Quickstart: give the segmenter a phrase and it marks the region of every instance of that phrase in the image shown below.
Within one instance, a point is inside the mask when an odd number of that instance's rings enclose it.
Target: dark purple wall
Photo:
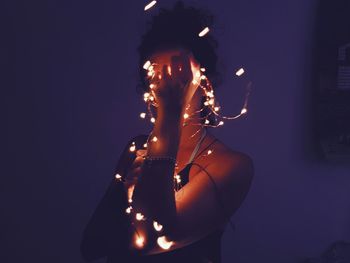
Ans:
[[[5,201],[1,218],[4,228],[2,246],[5,252],[3,262],[46,262],[55,263],[80,262],[79,246],[82,230],[105,190],[122,149],[131,136],[150,131],[151,125],[140,120],[138,115],[145,107],[141,96],[136,94],[137,74],[137,56],[136,49],[148,15],[143,12],[143,1],[99,1],[24,1],[10,11],[17,13],[12,20],[16,34],[16,105],[11,114],[11,154],[16,156],[16,163],[1,190]],[[216,93],[225,111],[230,114],[239,108],[241,89],[234,89],[231,78],[235,65],[243,65],[254,83],[248,117],[229,122],[213,132],[231,148],[249,154],[254,160],[256,173],[250,193],[242,206],[232,219],[236,226],[235,233],[228,227],[223,238],[223,262],[251,263],[256,262],[297,262],[306,257],[320,254],[331,242],[342,239],[350,241],[350,167],[321,163],[313,158],[310,112],[312,83],[311,72],[313,44],[312,40],[317,1],[236,0],[232,1],[190,1],[201,7],[208,7],[217,17],[217,25],[212,31],[220,43],[221,68],[226,78]]]

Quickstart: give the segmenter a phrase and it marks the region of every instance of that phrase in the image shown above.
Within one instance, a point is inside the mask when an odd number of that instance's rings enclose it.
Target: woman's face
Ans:
[[[155,52],[151,55],[149,59],[151,63],[155,63],[154,68],[156,71],[160,71],[163,67],[163,65],[167,65],[170,66],[171,64],[171,60],[172,56],[179,56],[182,52],[186,52],[188,54],[190,61],[191,65],[192,75],[193,77],[188,90],[189,94],[189,98],[192,98],[196,91],[199,85],[200,81],[200,64],[196,60],[191,52],[185,49],[181,48],[170,48],[168,49],[167,49]]]

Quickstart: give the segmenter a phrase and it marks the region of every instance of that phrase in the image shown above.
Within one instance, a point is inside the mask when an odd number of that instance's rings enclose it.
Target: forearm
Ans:
[[[143,166],[142,175],[135,187],[132,206],[134,210],[134,215],[140,211],[147,219],[138,221],[134,216],[132,220],[136,229],[145,235],[146,243],[153,245],[155,240],[150,240],[155,238],[153,224],[153,220],[157,222],[163,226],[162,233],[165,235],[170,234],[176,225],[176,208],[174,188],[173,186],[174,166],[172,162],[153,162],[151,166]],[[178,117],[169,117],[175,115],[164,115],[160,114],[157,119],[147,149],[147,155],[151,157],[164,156],[168,156],[176,158],[178,150],[181,133],[182,118]],[[154,135],[158,140],[153,141]]]

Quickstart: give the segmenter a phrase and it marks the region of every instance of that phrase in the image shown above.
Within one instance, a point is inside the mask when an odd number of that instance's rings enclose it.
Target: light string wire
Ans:
[[[198,84],[198,87],[202,89],[204,93],[205,100],[202,106],[199,110],[196,110],[189,114],[187,112],[191,105],[187,105],[185,112],[183,116],[184,120],[183,126],[192,125],[197,125],[202,126],[196,131],[200,131],[203,126],[215,128],[224,124],[223,119],[231,120],[236,119],[246,114],[248,110],[248,104],[250,93],[251,93],[252,83],[253,82],[249,81],[246,87],[246,92],[243,105],[241,109],[240,113],[233,116],[226,116],[222,114],[218,113],[220,111],[221,107],[214,94],[214,90],[210,81],[203,73],[205,72],[205,68],[201,68],[200,70],[196,72],[193,80],[192,81],[193,84]],[[151,122],[154,123],[155,119],[151,109],[151,105],[157,107],[157,104],[155,100],[155,94],[154,90],[157,86],[157,84],[161,78],[160,72],[154,70],[154,67],[158,64],[154,63],[151,63],[148,59],[145,63],[143,67],[147,72],[147,77],[149,81],[149,92],[145,92],[143,95],[144,100],[147,105],[147,111]],[[216,122],[220,119],[220,121],[215,125],[210,124],[208,117],[214,113]],[[206,116],[202,117],[197,116],[197,114],[205,110],[207,107],[209,110],[209,112]],[[236,72],[236,76],[241,76],[244,71],[242,68]],[[147,114],[143,112],[139,114],[141,118],[146,119]],[[198,123],[193,122],[189,122],[189,120],[194,120],[194,119],[202,121]],[[196,133],[191,136],[192,138]]]
[[[183,126],[190,125],[199,125],[200,127],[194,134],[190,136],[191,138],[197,134],[203,127],[212,127],[216,128],[224,124],[222,120],[216,125],[209,124],[209,120],[207,119],[210,114],[214,114],[217,123],[217,117],[224,119],[230,119],[228,120],[236,119],[247,113],[248,101],[251,90],[252,82],[248,83],[243,106],[240,113],[234,116],[225,116],[218,113],[220,108],[219,104],[215,99],[213,87],[208,79],[205,75],[199,72],[205,72],[204,68],[196,72],[195,77],[200,78],[199,82],[194,78],[193,83],[198,85],[205,93],[205,97],[204,106],[189,115],[185,110]],[[154,82],[149,85],[152,94],[145,92],[144,95],[144,100],[147,105],[148,114],[152,123],[155,123],[156,120],[151,110],[151,106],[156,106],[157,104],[155,100],[154,89],[156,86]],[[224,215],[227,219],[232,229],[235,230],[234,224],[231,221],[227,213],[220,196],[220,193],[211,175],[202,167],[198,163],[193,163],[206,172],[214,186],[215,192],[221,207]],[[148,71],[147,75],[151,81],[155,79],[156,73],[154,70],[155,63],[147,61],[143,67]],[[167,241],[165,235],[157,238],[158,245],[164,249],[170,248],[174,241]],[[128,213],[132,216],[136,214],[136,220],[147,220],[141,213],[134,212],[131,205],[131,197],[129,199],[129,206],[126,211]],[[196,123],[190,122],[195,114],[202,112],[205,108],[206,105],[210,112],[203,117],[196,117],[196,119],[202,120],[202,122]],[[142,248],[144,239],[137,230],[136,225],[132,222],[137,238],[135,243]],[[174,179],[175,187],[174,191],[178,191],[182,187],[180,175],[175,172]],[[158,138],[151,132],[147,138],[146,142],[143,146],[145,149],[150,142],[157,142]],[[154,220],[153,221],[153,225],[157,232],[161,232],[162,227],[163,226]],[[130,148],[131,152],[136,150],[135,143]],[[139,117],[145,118],[147,114],[142,112]],[[187,105],[186,110],[190,109],[190,105]],[[207,155],[211,154],[212,150],[209,150]],[[175,162],[175,171],[178,164]],[[156,226],[161,226],[158,230]],[[130,196],[131,196],[133,191],[132,189]]]
[[[205,95],[205,100],[201,108],[189,114],[187,112],[191,105],[187,105],[184,116],[183,126],[191,125],[200,126],[196,132],[190,136],[190,138],[194,137],[203,127],[211,127],[215,128],[223,125],[224,123],[223,119],[231,120],[236,119],[246,114],[248,110],[248,102],[251,91],[252,83],[250,80],[246,87],[246,92],[242,109],[240,113],[233,116],[226,116],[219,113],[221,107],[215,98],[213,88],[211,83],[204,73],[206,72],[205,68],[200,68],[194,75],[193,84],[197,84],[203,91]],[[149,88],[150,92],[146,92],[143,94],[143,98],[147,105],[147,113],[144,112],[140,113],[140,117],[144,119],[148,116],[150,119],[151,123],[155,123],[156,119],[152,111],[152,106],[156,107],[157,105],[155,98],[154,88],[157,86],[151,81],[159,81],[162,77],[153,69],[157,64],[150,61],[146,61],[143,67],[147,72],[147,77],[150,81]],[[196,165],[208,175],[213,185],[224,215],[228,220],[233,231],[235,228],[225,208],[221,198],[220,193],[214,180],[205,168],[196,163],[192,162],[192,164]],[[140,221],[150,219],[145,217],[140,213],[136,213],[131,205],[132,201],[132,195],[135,185],[127,189],[128,199],[128,206],[126,209],[126,213],[132,216],[136,215],[136,219]],[[168,249],[172,246],[174,242],[165,240],[167,239],[164,235],[158,237],[157,242],[160,247],[164,249]],[[182,187],[180,175],[176,173],[178,165],[175,161],[174,178],[175,187],[174,191],[176,192]],[[135,243],[138,247],[143,247],[144,238],[141,236],[133,222],[131,223],[137,235],[137,239]],[[147,138],[146,142],[143,144],[143,148],[147,148],[147,145],[151,142],[157,142],[158,138],[151,132]],[[153,220],[153,224],[154,228],[158,233],[162,233],[162,225]],[[144,7],[144,11],[147,11],[156,5],[157,1],[153,0]],[[210,30],[208,26],[198,33],[198,37],[204,37]],[[245,69],[241,68],[236,71],[236,76],[240,77],[245,73]],[[114,177],[119,181],[125,183],[126,180],[118,173]],[[195,116],[205,110],[206,108],[209,109],[208,113],[203,117]],[[136,149],[135,142],[132,142],[129,149],[133,153]],[[216,124],[212,124],[208,119],[213,113]],[[209,156],[214,150],[208,149],[207,154],[201,155],[202,156]],[[195,119],[201,121],[198,123],[191,121]]]

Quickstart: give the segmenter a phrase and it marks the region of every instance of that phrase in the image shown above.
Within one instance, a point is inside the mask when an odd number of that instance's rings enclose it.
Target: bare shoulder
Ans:
[[[252,182],[254,174],[253,160],[248,154],[238,151],[232,149],[220,140],[209,134],[208,142],[216,141],[210,147],[213,153],[204,157],[202,161],[205,166],[207,171],[213,179],[208,181],[208,189],[211,189],[211,183],[214,182],[219,193],[222,206],[226,209],[226,218],[233,215],[241,205],[249,192]],[[221,229],[225,229],[226,221],[219,225]],[[199,180],[201,178],[208,178],[203,176],[198,176]],[[211,197],[216,200],[217,195]],[[207,179],[203,180],[202,184],[205,185],[204,181]]]
[[[219,139],[214,137],[213,135],[209,135],[212,137],[212,140],[216,139],[216,142],[213,147],[213,153],[216,152],[212,156],[208,161],[211,165],[216,166],[224,167],[227,172],[227,176],[239,177],[242,179],[251,180],[254,175],[254,166],[253,159],[246,153],[234,150]]]

